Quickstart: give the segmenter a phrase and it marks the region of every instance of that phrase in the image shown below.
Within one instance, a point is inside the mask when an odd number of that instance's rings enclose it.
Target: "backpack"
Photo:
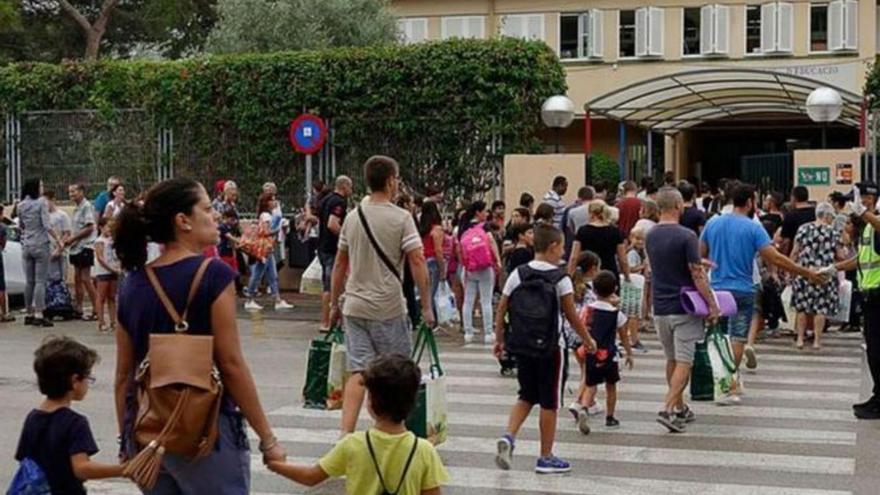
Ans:
[[[465,268],[469,272],[477,272],[492,267],[494,263],[493,259],[494,255],[490,245],[492,241],[487,233],[484,229],[481,223],[465,231],[461,239],[461,247]]]
[[[144,268],[148,278],[162,304],[175,323],[174,334],[150,333],[149,338],[149,352],[135,373],[138,409],[133,428],[134,439],[143,449],[125,467],[123,474],[143,488],[150,489],[154,487],[161,467],[163,455],[167,452],[189,458],[197,458],[210,454],[217,440],[219,416],[223,393],[223,386],[213,360],[213,335],[186,335],[189,326],[185,317],[211,259],[207,257],[199,267],[192,281],[183,313],[179,314],[150,266]]]
[[[377,475],[379,479],[381,488],[380,495],[398,495],[405,481],[418,446],[418,437],[413,434],[413,444],[399,481],[397,488],[393,493],[388,490],[383,476],[375,455],[368,430],[365,434],[367,447],[370,455]]]
[[[20,465],[14,476],[6,494],[9,495],[51,495],[51,491],[48,480],[45,474],[38,464],[33,460],[29,458],[25,458],[20,463]]]
[[[507,350],[512,353],[533,357],[547,357],[557,348],[559,339],[560,305],[556,285],[567,275],[559,268],[551,270],[537,270],[527,265],[523,265],[516,269],[521,282],[510,295],[508,303],[508,311],[510,322],[510,333],[506,342]]]

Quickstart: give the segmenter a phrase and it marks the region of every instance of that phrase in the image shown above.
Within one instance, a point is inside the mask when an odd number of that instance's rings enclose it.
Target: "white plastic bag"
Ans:
[[[852,282],[848,280],[844,280],[840,283],[839,287],[838,310],[836,314],[829,317],[830,322],[838,323],[849,324],[850,320],[853,286]]]
[[[317,256],[316,256],[309,265],[302,275],[300,285],[300,293],[305,294],[320,295],[323,290],[323,280],[322,282],[323,271],[322,267]]]
[[[444,281],[439,284],[434,302],[437,316],[437,324],[441,326],[459,321],[459,317],[452,292],[447,282]]]

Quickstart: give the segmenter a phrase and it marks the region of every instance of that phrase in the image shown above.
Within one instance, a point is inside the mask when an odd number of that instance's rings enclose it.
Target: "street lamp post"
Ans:
[[[574,119],[575,111],[575,106],[573,101],[566,96],[561,95],[551,97],[544,101],[541,111],[541,116],[542,120],[546,126],[554,130],[556,135],[555,151],[558,155],[560,151],[560,140],[561,130],[568,127]]]
[[[825,87],[820,87],[811,92],[806,101],[806,110],[808,115],[813,121],[821,124],[822,135],[821,139],[823,149],[827,148],[827,123],[836,121],[839,117],[842,111],[843,105],[842,98],[839,92],[831,88]]]

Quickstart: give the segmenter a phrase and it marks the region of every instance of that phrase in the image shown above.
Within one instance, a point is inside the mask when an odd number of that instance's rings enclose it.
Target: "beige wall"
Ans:
[[[745,56],[745,3],[741,0],[656,0],[649,2],[630,0],[598,0],[589,2],[568,0],[393,0],[392,9],[402,17],[428,17],[429,39],[439,39],[441,35],[441,17],[447,15],[486,15],[486,33],[497,33],[495,17],[510,13],[545,13],[545,41],[555,50],[558,46],[558,21],[560,12],[581,11],[590,7],[604,10],[604,58],[600,61],[563,62],[567,68],[569,95],[578,106],[620,87],[650,78],[696,68],[713,67],[756,68],[792,72],[826,82],[860,94],[867,73],[868,63],[873,61],[877,46],[877,6],[875,1],[865,0],[859,2],[859,53],[835,55],[809,53],[809,1],[795,0],[794,52],[792,56]],[[696,7],[713,3],[730,5],[730,57],[720,58],[681,57],[682,15],[683,7]],[[640,7],[648,4],[665,8],[665,35],[663,60],[618,60],[618,10]]]
[[[861,180],[861,156],[865,150],[861,149],[852,149],[850,150],[795,150],[794,155],[794,171],[795,185],[806,185],[810,192],[811,199],[818,201],[825,200],[830,192],[835,190],[844,192],[848,192],[854,184]],[[808,185],[800,183],[798,169],[817,168],[827,169],[829,180],[828,185]],[[852,183],[837,183],[837,172],[839,164],[848,164],[852,173]]]
[[[585,184],[585,167],[583,154],[560,154],[558,155],[505,155],[504,160],[504,201],[508,205],[518,205],[521,193],[528,192],[536,199],[536,205],[541,203],[542,198],[546,192],[550,190],[555,176],[560,175],[567,177],[569,185],[567,193],[564,197],[567,203],[573,202],[576,198],[578,188]],[[508,206],[508,212],[512,211],[512,207]]]

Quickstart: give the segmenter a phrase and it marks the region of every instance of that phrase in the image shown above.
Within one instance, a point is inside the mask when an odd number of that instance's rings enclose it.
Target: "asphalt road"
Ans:
[[[685,435],[670,435],[653,421],[664,393],[662,352],[652,335],[645,336],[650,353],[637,357],[635,370],[623,373],[618,408],[621,429],[610,431],[597,421],[590,436],[581,435],[568,415],[560,415],[556,452],[573,463],[573,473],[563,476],[540,476],[533,473],[538,434],[536,418],[530,418],[519,438],[513,471],[499,472],[493,463],[494,440],[502,431],[517,388],[515,379],[501,377],[487,346],[462,346],[455,338],[441,337],[441,357],[448,375],[449,440],[439,448],[453,480],[444,493],[481,494],[592,493],[606,495],[643,493],[648,494],[876,494],[880,485],[880,463],[877,452],[880,441],[880,422],[856,422],[849,407],[866,389],[868,380],[858,334],[831,334],[821,354],[795,351],[788,340],[778,339],[760,343],[758,372],[746,375],[747,394],[741,406],[725,407],[700,402],[692,405],[699,418]],[[313,461],[327,450],[337,437],[339,413],[302,409],[300,395],[309,340],[316,335],[315,324],[288,314],[281,318],[243,314],[239,321],[246,356],[257,381],[261,399],[291,458]],[[39,330],[15,324],[0,325],[0,397],[3,403],[0,425],[0,487],[6,487],[16,466],[12,458],[23,418],[40,400],[32,370],[32,352],[47,334],[68,334],[96,348],[103,359],[94,371],[98,381],[85,401],[75,407],[89,417],[105,462],[114,459],[116,430],[112,406],[113,336],[98,334],[94,325],[78,322]],[[287,493],[342,493],[340,481],[307,491],[266,472],[254,456],[252,492],[265,495]],[[90,493],[124,495],[140,493],[125,482],[89,483]]]

